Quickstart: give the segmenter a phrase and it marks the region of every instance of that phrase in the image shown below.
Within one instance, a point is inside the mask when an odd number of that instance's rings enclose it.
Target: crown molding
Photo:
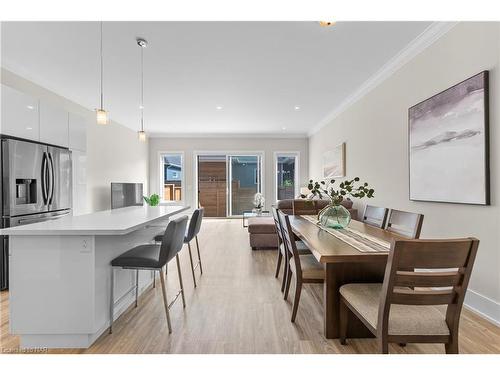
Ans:
[[[308,135],[305,133],[241,133],[159,133],[153,132],[147,134],[148,138],[152,139],[157,138],[246,138],[244,139],[253,138],[271,138],[294,139],[307,139]]]
[[[420,34],[396,55],[386,63],[373,75],[343,101],[331,112],[326,116],[315,126],[308,132],[308,136],[311,136],[317,132],[326,125],[384,81],[394,74],[398,70],[452,29],[459,22],[434,22]]]

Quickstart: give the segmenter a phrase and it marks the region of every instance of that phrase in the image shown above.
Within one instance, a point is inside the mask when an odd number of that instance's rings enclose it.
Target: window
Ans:
[[[184,178],[183,153],[160,153],[160,193],[162,201],[184,201]]]
[[[276,200],[288,199],[292,199],[298,196],[299,180],[298,175],[298,153],[275,153],[276,189]]]

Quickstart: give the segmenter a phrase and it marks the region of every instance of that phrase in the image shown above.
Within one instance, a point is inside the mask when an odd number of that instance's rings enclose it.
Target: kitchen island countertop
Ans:
[[[138,229],[151,224],[159,222],[189,209],[189,206],[162,206],[153,207],[147,206],[131,207],[109,210],[100,211],[88,214],[76,216],[67,216],[56,220],[52,220],[3,229],[0,230],[0,235],[18,236],[63,235],[122,235],[130,233]]]

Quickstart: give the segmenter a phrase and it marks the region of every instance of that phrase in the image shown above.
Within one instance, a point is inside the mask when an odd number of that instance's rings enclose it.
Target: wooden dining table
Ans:
[[[352,283],[379,283],[383,281],[387,260],[388,252],[363,252],[344,241],[338,238],[314,223],[299,215],[290,215],[289,217],[293,232],[304,242],[318,261],[324,265],[325,273],[323,310],[324,322],[324,334],[327,339],[339,338],[340,287],[345,284]],[[388,231],[368,225],[352,219],[348,227],[357,231],[387,242],[404,238]],[[366,337],[374,337],[371,333],[359,320],[355,315],[349,316],[348,336],[353,338]]]

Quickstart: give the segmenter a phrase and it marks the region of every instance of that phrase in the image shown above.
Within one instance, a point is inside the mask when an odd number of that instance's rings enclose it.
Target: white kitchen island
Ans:
[[[142,206],[103,211],[79,216],[70,216],[60,219],[10,228],[0,230],[1,234],[9,236],[9,258],[10,276],[9,280],[10,329],[12,334],[19,335],[21,348],[87,348],[109,327],[111,260],[137,245],[148,243],[164,228],[169,217],[189,210],[188,206],[160,206],[156,207]],[[135,301],[135,271],[115,269],[115,319]],[[139,273],[139,294],[152,283],[154,272],[144,270]]]

